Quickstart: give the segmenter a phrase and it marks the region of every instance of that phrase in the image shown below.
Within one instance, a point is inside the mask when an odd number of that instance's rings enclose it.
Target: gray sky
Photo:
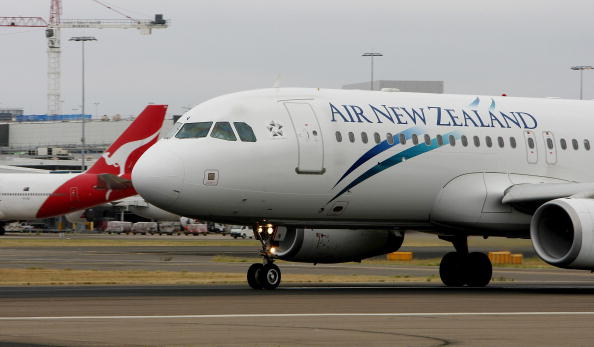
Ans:
[[[171,22],[170,28],[156,31],[151,36],[142,36],[135,30],[99,30],[71,29],[62,31],[62,86],[63,112],[69,113],[80,104],[80,44],[67,41],[71,36],[94,35],[100,40],[87,46],[87,111],[95,112],[94,102],[100,102],[99,114],[135,114],[150,102],[170,104],[170,113],[182,113],[184,106],[191,106],[221,94],[248,89],[271,87],[280,73],[282,86],[339,88],[345,84],[369,80],[369,61],[360,54],[372,50],[385,53],[376,63],[376,79],[444,80],[447,93],[511,95],[520,96],[578,98],[578,72],[568,70],[571,65],[594,65],[594,1],[576,0],[553,1],[547,0],[367,0],[363,1],[319,0],[284,1],[280,0],[167,0],[104,0],[135,18],[147,18],[162,12]],[[26,113],[46,113],[47,55],[43,29],[0,28],[0,106],[24,107]],[[50,0],[1,0],[0,16],[35,16],[48,17]],[[90,0],[63,0],[64,18],[122,18]],[[594,71],[585,72],[584,99],[594,99]]]

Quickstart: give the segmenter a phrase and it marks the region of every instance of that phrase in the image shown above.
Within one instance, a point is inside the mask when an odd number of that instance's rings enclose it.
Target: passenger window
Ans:
[[[342,142],[342,135],[340,131],[336,131],[335,135],[336,137],[337,142]]]
[[[516,141],[515,137],[510,137],[509,140],[510,141],[510,145],[512,148],[516,148]]]
[[[486,143],[487,147],[490,147],[488,148],[492,147],[492,141],[490,136],[486,136]]]
[[[550,150],[552,150],[554,146],[553,140],[551,138],[547,138],[546,143],[547,141],[547,148]]]
[[[413,144],[416,145],[419,143],[418,135],[417,134],[413,134],[412,137]]]
[[[361,134],[361,138],[362,142],[366,144],[367,142],[368,144],[368,137],[366,132],[362,132]]]
[[[591,147],[590,148],[590,144],[589,140],[585,139],[584,142],[584,148],[588,151],[589,151]]]
[[[431,144],[431,140],[429,135],[427,134],[425,134],[424,137],[424,141],[427,146],[430,146]]]
[[[567,145],[566,140],[562,138],[560,141],[560,145],[563,150],[566,150],[567,149]]]
[[[481,146],[480,145],[480,140],[478,136],[474,136],[473,138],[474,142],[474,145],[477,147]]]
[[[352,143],[356,142],[355,141],[355,136],[353,132],[349,132],[348,134],[349,140]]]
[[[504,146],[504,139],[502,137],[498,137],[498,144],[500,148],[503,148]]]
[[[442,146],[443,144],[443,139],[442,135],[437,135],[437,142],[439,146]]]
[[[391,133],[387,133],[386,136],[388,144],[390,144],[390,145],[394,144],[394,142],[393,135]]]
[[[174,136],[184,124],[185,123],[176,122],[171,128],[168,132],[166,136],[163,137],[166,139],[168,139]]]
[[[449,135],[449,142],[451,146],[455,146],[456,142],[456,140],[454,136],[453,135]]]
[[[400,134],[399,137],[400,144],[405,145],[406,143],[406,138],[404,134]]]
[[[374,139],[377,144],[379,144],[381,142],[381,138],[380,134],[376,132],[375,134],[374,132]]]
[[[468,146],[468,140],[466,136],[464,134],[461,138],[462,144],[465,148],[466,147]]]
[[[229,141],[236,141],[237,139],[235,135],[229,122],[217,122],[213,128],[211,135],[211,137]]]
[[[535,143],[533,138],[528,138],[528,145],[530,149],[534,149],[535,147]]]
[[[236,129],[241,141],[246,142],[256,142],[256,137],[252,129],[247,123],[241,122],[234,122],[234,125]]]
[[[203,138],[207,136],[210,129],[213,123],[214,122],[199,122],[195,123],[184,123],[180,130],[174,137],[182,139],[187,138]],[[226,124],[231,128],[230,127],[229,123]]]
[[[579,148],[578,141],[576,139],[572,139],[572,146],[574,150],[578,150]]]

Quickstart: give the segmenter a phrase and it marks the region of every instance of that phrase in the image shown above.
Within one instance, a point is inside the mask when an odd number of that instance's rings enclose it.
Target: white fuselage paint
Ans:
[[[40,208],[49,197],[56,193],[56,189],[78,174],[54,174],[32,173],[5,173],[0,175],[0,220],[26,220],[35,219]],[[78,197],[72,196],[73,199]]]
[[[594,101],[479,96],[476,103],[477,96],[306,89],[268,89],[225,95],[198,105],[178,121],[184,123],[212,121],[245,122],[251,126],[257,138],[256,142],[228,141],[210,137],[187,139],[170,138],[161,140],[144,154],[133,171],[133,181],[136,189],[146,200],[173,213],[191,217],[233,222],[273,221],[277,223],[325,226],[399,226],[430,227],[435,225],[432,214],[445,218],[461,209],[463,225],[488,229],[506,228],[507,223],[514,224],[514,229],[527,231],[530,217],[501,204],[503,190],[513,184],[547,182],[591,182],[593,150],[584,149],[584,140],[594,141],[591,129],[594,125]],[[342,189],[379,163],[414,146],[409,137],[405,145],[398,144],[365,162],[336,184],[349,167],[376,145],[373,134],[378,133],[383,141],[389,133],[396,134],[416,126],[414,130],[422,144],[426,133],[435,141],[437,136],[455,132],[456,146],[448,144],[422,154],[410,157],[354,186],[333,200]],[[392,114],[393,122],[381,114],[376,117],[370,105],[387,112],[383,106],[394,107],[399,116]],[[424,110],[426,124],[417,118],[417,125],[402,108]],[[309,107],[313,111],[313,118],[289,114],[303,112]],[[500,112],[514,116],[518,124],[505,120]],[[546,137],[554,138],[554,149],[547,149]],[[368,120],[357,116],[357,109],[347,105],[359,106]],[[347,121],[334,112],[330,104],[339,109]],[[560,149],[560,139],[565,139],[568,149]],[[490,127],[481,126],[476,117],[481,117]],[[462,146],[461,135],[467,136],[468,146]],[[463,110],[478,124],[463,118]],[[528,138],[535,142],[535,149],[529,149]],[[578,150],[572,148],[572,139],[578,140]],[[474,145],[473,136],[479,136],[480,146]],[[516,148],[510,147],[510,137],[516,140]],[[368,143],[362,142],[362,133],[367,133]],[[337,142],[336,131],[342,134],[342,142]],[[494,112],[496,120],[489,120],[489,111]],[[492,146],[486,146],[486,136],[491,138]],[[503,137],[503,148],[498,145],[498,137]],[[348,137],[351,131],[355,137],[352,143]],[[312,141],[314,131],[320,132]],[[438,120],[438,106],[442,113]]]

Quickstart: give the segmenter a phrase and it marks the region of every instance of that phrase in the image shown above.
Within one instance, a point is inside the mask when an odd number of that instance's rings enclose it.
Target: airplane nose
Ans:
[[[137,192],[147,201],[157,206],[166,210],[170,210],[179,197],[184,178],[184,168],[183,163],[180,157],[174,153],[164,141],[159,141],[145,152],[137,162],[132,172],[132,183]]]

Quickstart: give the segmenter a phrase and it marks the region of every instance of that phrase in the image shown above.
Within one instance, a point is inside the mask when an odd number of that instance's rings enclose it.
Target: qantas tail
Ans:
[[[85,172],[92,174],[111,174],[116,176],[129,178],[136,162],[144,152],[158,140],[160,130],[162,126],[165,115],[167,109],[167,105],[149,105],[144,110],[128,127],[91,167]]]

